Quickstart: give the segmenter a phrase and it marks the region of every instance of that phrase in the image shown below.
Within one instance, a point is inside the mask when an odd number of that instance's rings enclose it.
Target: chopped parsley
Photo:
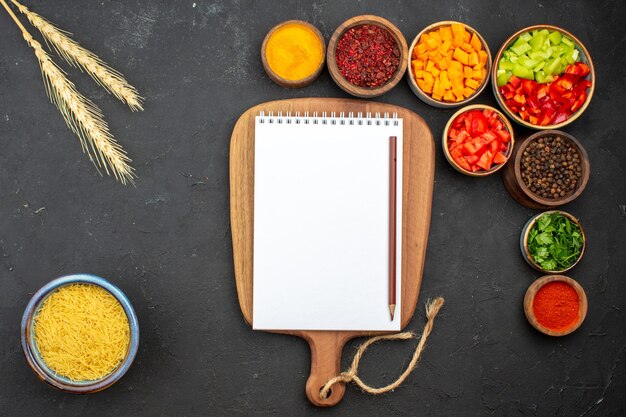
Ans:
[[[531,258],[543,269],[549,271],[558,271],[566,269],[573,265],[577,261],[581,254],[584,243],[583,235],[579,227],[573,222],[561,214],[557,213],[544,214],[539,217],[530,230],[528,238],[528,248]]]

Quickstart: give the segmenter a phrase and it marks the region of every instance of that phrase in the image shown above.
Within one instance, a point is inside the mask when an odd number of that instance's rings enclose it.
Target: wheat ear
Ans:
[[[77,91],[74,84],[66,77],[64,72],[56,65],[42,47],[40,43],[35,40],[20,22],[4,0],[0,0],[0,2],[6,9],[20,29],[25,40],[34,50],[39,63],[46,90],[51,101],[60,111],[67,125],[79,138],[84,152],[88,154],[91,161],[98,167],[102,167],[108,175],[112,175],[119,181],[124,184],[128,182],[133,183],[135,177],[133,168],[128,164],[132,161],[111,134],[99,108]]]
[[[142,99],[135,88],[127,82],[123,75],[110,67],[96,55],[92,52],[81,46],[78,42],[71,38],[69,33],[57,27],[45,18],[30,10],[16,0],[10,0],[18,9],[42,35],[48,44],[52,46],[61,57],[71,65],[79,67],[87,73],[100,85],[130,107],[132,111],[143,110]]]

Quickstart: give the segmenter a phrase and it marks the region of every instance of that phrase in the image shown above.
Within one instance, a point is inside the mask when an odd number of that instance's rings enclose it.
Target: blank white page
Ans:
[[[362,330],[367,331],[400,330],[401,309],[402,151],[402,119],[283,118],[258,116],[255,125],[254,245],[253,288],[253,328],[265,330]],[[397,180],[396,317],[391,321],[388,305],[390,136],[397,136]]]

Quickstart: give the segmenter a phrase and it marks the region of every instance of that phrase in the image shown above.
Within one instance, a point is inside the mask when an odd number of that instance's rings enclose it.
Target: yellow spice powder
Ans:
[[[75,381],[97,380],[111,373],[125,358],[130,342],[130,330],[128,318],[123,308],[116,298],[103,288],[90,284],[72,284],[63,287],[52,293],[44,302],[35,318],[34,329],[35,342],[43,360],[55,373]]]
[[[274,73],[283,78],[289,80],[298,80],[303,79],[313,74],[318,68],[323,60],[323,45],[320,41],[315,32],[308,27],[297,23],[291,23],[281,27],[274,31],[268,40],[266,47],[266,58],[269,66]]]

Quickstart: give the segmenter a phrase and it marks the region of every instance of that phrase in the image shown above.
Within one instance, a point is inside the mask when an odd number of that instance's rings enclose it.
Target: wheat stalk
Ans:
[[[111,175],[124,184],[133,182],[135,176],[133,168],[128,164],[132,161],[111,134],[99,108],[92,102],[80,94],[73,84],[45,51],[40,43],[35,40],[17,18],[4,0],[0,0],[0,2],[6,9],[20,29],[25,40],[34,51],[39,63],[46,91],[51,101],[59,110],[69,128],[77,135],[80,140],[83,150],[95,165],[104,169],[107,175]]]
[[[27,8],[16,0],[10,0],[18,9],[42,35],[48,44],[52,46],[57,53],[72,66],[79,67],[87,73],[100,85],[130,107],[132,111],[143,110],[142,101],[143,99],[135,88],[127,82],[123,75],[109,66],[96,55],[82,46],[70,37],[70,33],[58,28],[48,20]]]
[[[133,182],[134,175],[132,167],[129,165],[130,159],[111,134],[99,108],[92,102],[77,91],[74,84],[66,77],[64,73],[52,60],[39,43],[29,36],[24,36],[27,42],[34,50],[39,62],[47,93],[50,99],[60,111],[66,123],[80,140],[83,150],[96,165],[103,168],[108,175],[112,175],[124,184],[128,181]]]

